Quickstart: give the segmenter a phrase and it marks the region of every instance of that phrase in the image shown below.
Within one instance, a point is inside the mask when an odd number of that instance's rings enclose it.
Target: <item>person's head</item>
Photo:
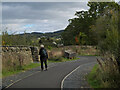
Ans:
[[[40,45],[41,48],[45,48],[44,47],[43,43],[42,45]]]

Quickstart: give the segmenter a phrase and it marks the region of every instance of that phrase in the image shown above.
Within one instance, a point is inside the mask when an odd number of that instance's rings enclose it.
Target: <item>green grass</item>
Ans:
[[[98,75],[99,75],[98,72],[98,64],[96,64],[93,68],[91,72],[86,76],[87,78],[87,80],[89,84],[92,88],[101,88],[102,87],[101,82],[101,81]]]
[[[62,57],[55,57],[57,58],[52,58],[48,60],[48,64],[49,63],[53,62],[52,63],[62,62],[75,60],[80,59],[76,57],[72,59],[70,59]]]
[[[101,73],[101,70],[99,66],[98,65],[97,63],[93,68],[92,70],[86,77],[89,84],[92,88],[120,88],[120,74],[117,72],[111,70],[110,72],[109,70],[103,71]]]
[[[40,66],[40,63],[33,63],[26,66],[23,66],[23,67],[25,70],[32,69],[32,68]]]
[[[2,70],[2,78],[12,75],[17,74],[21,72],[23,72],[30,69],[40,66],[40,63],[31,63],[31,64],[24,66],[20,68],[19,67],[15,69],[17,70],[12,69],[8,70]]]
[[[93,55],[83,54],[79,54],[79,56],[100,56],[98,55]]]

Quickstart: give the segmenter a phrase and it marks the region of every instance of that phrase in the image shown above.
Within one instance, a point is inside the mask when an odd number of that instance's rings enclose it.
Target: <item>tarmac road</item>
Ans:
[[[61,88],[61,83],[64,77],[67,75],[79,66],[82,65],[82,66],[86,64],[94,62],[93,63],[97,62],[96,61],[96,57],[94,56],[82,56],[78,57],[80,58],[79,60],[75,60],[67,62],[63,62],[55,65],[52,67],[48,68],[48,71],[42,71],[38,73],[33,74],[33,75],[28,77],[21,80],[9,87],[7,88]],[[84,67],[80,68],[81,69]]]

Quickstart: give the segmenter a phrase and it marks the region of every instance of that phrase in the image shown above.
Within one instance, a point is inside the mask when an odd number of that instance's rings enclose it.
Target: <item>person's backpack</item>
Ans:
[[[48,57],[47,51],[44,49],[42,49],[42,56],[44,57]]]

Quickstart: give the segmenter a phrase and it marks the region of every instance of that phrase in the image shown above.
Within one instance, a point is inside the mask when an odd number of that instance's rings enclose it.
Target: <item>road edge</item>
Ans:
[[[61,90],[63,90],[63,86],[65,79],[78,69],[82,66],[85,65],[87,64],[82,64],[83,65],[80,65],[73,70],[64,77],[61,83],[61,88],[60,86]],[[93,63],[86,63],[89,64],[95,63],[96,62],[91,62]]]

